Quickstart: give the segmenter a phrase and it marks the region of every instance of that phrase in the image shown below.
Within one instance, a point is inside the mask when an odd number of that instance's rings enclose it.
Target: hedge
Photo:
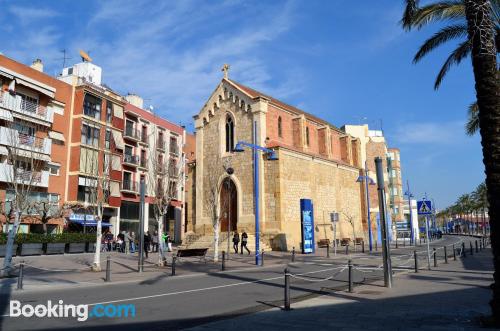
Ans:
[[[92,242],[96,242],[96,234],[72,233],[50,234],[46,235],[37,233],[19,233],[16,235],[15,242],[16,244],[29,243],[73,243]],[[7,240],[7,233],[0,233],[0,244],[6,244]]]

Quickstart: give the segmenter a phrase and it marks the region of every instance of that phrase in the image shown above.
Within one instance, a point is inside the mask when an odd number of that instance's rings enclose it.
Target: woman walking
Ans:
[[[238,248],[240,239],[239,236],[238,232],[234,232],[233,239],[232,238],[233,242],[233,248],[235,252],[235,254],[238,254]]]

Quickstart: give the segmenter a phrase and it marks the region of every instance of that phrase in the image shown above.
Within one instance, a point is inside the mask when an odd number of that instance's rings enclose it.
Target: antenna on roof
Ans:
[[[63,67],[62,65],[63,69],[64,69],[66,65],[66,60],[71,59],[71,57],[67,56],[67,54],[66,49],[63,49],[59,52],[63,53],[63,57],[59,59],[62,60],[63,60]]]
[[[80,50],[79,53],[81,57],[83,62],[92,62],[92,58],[89,56],[88,52],[86,52],[82,50]]]

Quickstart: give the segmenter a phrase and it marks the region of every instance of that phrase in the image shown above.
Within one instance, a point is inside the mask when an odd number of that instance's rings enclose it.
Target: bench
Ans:
[[[359,245],[360,246],[364,244],[364,239],[360,237],[356,238],[355,239],[355,245]]]
[[[330,245],[330,240],[328,239],[320,239],[318,242],[318,248],[322,248],[329,247]]]
[[[192,248],[188,249],[179,249],[176,254],[176,257],[180,259],[180,258],[187,257],[199,257],[201,261],[203,259],[206,263],[206,255],[208,251],[209,248]]]
[[[349,238],[342,238],[341,241],[341,246],[349,246],[350,244],[351,239]]]

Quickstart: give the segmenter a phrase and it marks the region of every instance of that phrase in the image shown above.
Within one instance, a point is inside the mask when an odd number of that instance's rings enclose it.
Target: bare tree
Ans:
[[[153,215],[157,224],[158,246],[158,265],[163,265],[165,257],[165,247],[162,241],[164,231],[163,222],[173,199],[176,199],[178,195],[178,181],[182,178],[184,169],[183,160],[179,158],[178,160],[172,157],[167,157],[168,153],[164,156],[157,151],[159,147],[164,148],[164,141],[161,141],[157,133],[156,127],[151,134],[149,153],[148,159],[150,164],[145,163],[148,169],[148,194],[153,200]],[[173,153],[178,155],[178,145],[169,147]],[[146,161],[141,159],[141,162]]]
[[[349,223],[352,228],[353,238],[354,248],[356,251],[356,236],[355,223],[354,216],[348,211],[342,211],[342,216],[343,214],[346,220],[348,224]]]
[[[31,209],[35,211],[38,215],[43,227],[44,234],[47,235],[48,232],[47,225],[50,220],[62,218],[67,216],[68,212],[72,210],[72,206],[67,203],[63,203],[61,206],[58,201],[57,203],[52,202],[48,199],[44,199],[40,201],[34,201]]]
[[[206,173],[204,180],[204,184],[207,184],[203,196],[204,203],[212,223],[214,234],[214,262],[218,261],[219,240],[220,232],[220,222],[221,210],[225,207],[221,203],[221,192],[223,187],[223,183],[222,179],[225,174],[225,170],[230,162],[229,159],[224,160],[218,156],[211,164],[211,171]],[[222,203],[226,203],[227,199],[223,199]]]
[[[39,187],[43,179],[43,169],[46,161],[43,154],[48,140],[35,136],[39,132],[38,127],[15,119],[13,122],[6,121],[6,126],[0,128],[0,134],[2,138],[7,144],[7,158],[2,175],[7,185],[7,191],[10,193],[7,199],[6,214],[13,214],[14,221],[8,232],[7,246],[1,276],[6,276],[10,273],[12,266],[13,245],[22,219],[22,214],[27,212],[30,206],[31,194],[38,185]],[[38,105],[29,105],[27,100],[15,98],[11,96],[11,100],[14,104],[14,107],[18,107],[22,109],[35,106],[38,112]],[[11,218],[9,216],[6,221],[9,222]]]

